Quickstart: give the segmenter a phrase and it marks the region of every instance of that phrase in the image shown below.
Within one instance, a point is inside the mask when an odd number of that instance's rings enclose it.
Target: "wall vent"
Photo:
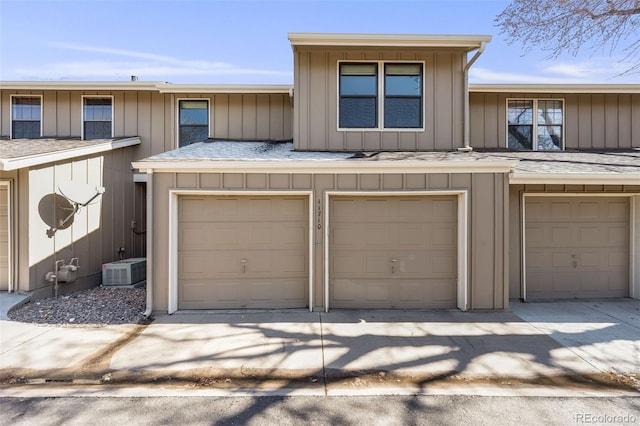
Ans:
[[[108,263],[102,265],[102,286],[129,285],[135,284],[146,279],[146,258],[133,258],[129,259],[125,259]]]

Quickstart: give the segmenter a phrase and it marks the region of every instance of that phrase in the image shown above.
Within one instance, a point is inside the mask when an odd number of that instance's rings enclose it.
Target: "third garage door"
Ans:
[[[453,196],[397,196],[393,197],[373,196],[335,196],[330,199],[330,308],[417,309],[456,308],[457,256],[457,198]]]
[[[542,299],[594,298],[609,297],[625,297],[629,295],[630,206],[628,197],[548,197],[528,196],[525,205],[526,296],[529,300]]]
[[[308,306],[308,198],[303,196],[209,196],[181,196],[179,202],[179,245],[178,249],[179,265],[178,277],[179,309],[292,308]]]

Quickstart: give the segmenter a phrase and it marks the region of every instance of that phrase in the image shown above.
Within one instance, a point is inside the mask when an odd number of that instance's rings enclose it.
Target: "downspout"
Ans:
[[[474,149],[470,146],[470,140],[469,95],[469,91],[468,72],[470,68],[473,64],[484,51],[486,46],[486,42],[480,42],[480,47],[472,58],[465,66],[463,71],[464,73],[464,94],[465,98],[464,105],[464,148],[458,148],[458,151],[469,152]]]
[[[147,210],[146,214],[147,218],[146,228],[147,232],[146,236],[147,241],[146,260],[147,272],[146,283],[146,309],[143,314],[146,318],[150,317],[153,311],[153,290],[154,286],[153,277],[153,262],[154,256],[153,233],[153,169],[147,169],[146,192],[146,204]]]

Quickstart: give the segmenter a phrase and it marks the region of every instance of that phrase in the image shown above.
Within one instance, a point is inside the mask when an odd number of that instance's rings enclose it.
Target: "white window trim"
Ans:
[[[413,133],[425,131],[426,113],[426,82],[425,78],[426,62],[418,60],[362,60],[355,59],[351,60],[338,60],[336,70],[336,130],[342,132],[411,132]],[[421,120],[422,126],[418,128],[388,128],[384,127],[384,64],[409,64],[411,63],[422,64],[422,97]],[[374,128],[344,128],[340,127],[340,65],[343,63],[357,64],[372,63],[377,64],[377,122],[378,126]]]
[[[464,311],[469,310],[468,281],[468,248],[470,243],[468,227],[469,217],[469,195],[468,190],[437,190],[415,191],[347,191],[332,190],[324,192],[324,203],[325,207],[324,228],[324,311],[328,312],[330,308],[330,248],[331,206],[332,198],[339,196],[370,197],[412,197],[452,195],[457,197],[457,260],[456,305],[459,310]]]
[[[40,137],[44,136],[43,135],[43,95],[15,94],[11,94],[10,97],[10,103],[9,112],[10,116],[9,121],[10,127],[9,132],[10,130],[10,139],[14,139],[13,134],[13,98],[40,98]]]
[[[81,100],[81,139],[85,141],[84,128],[85,121],[84,116],[84,105],[85,99],[111,99],[111,138],[108,139],[113,139],[115,136],[115,128],[114,99],[114,95],[82,95]]]
[[[518,97],[506,98],[505,120],[506,124],[505,133],[506,137],[505,142],[505,146],[508,150],[509,148],[509,101],[533,101],[532,147],[531,152],[539,151],[538,148],[538,138],[537,136],[538,120],[537,110],[539,101],[560,101],[562,105],[562,145],[558,151],[566,151],[566,141],[565,133],[566,123],[566,119],[565,98],[546,98]],[[541,151],[544,152],[555,152],[553,151]],[[529,152],[528,150],[524,150],[524,152]]]
[[[542,197],[629,197],[630,203],[630,221],[629,225],[631,233],[630,237],[629,256],[629,295],[631,298],[640,299],[640,267],[638,263],[640,260],[640,194],[636,193],[620,192],[601,192],[569,193],[529,192],[522,192],[520,199],[520,208],[522,212],[520,222],[520,249],[521,269],[520,273],[521,285],[521,299],[527,302],[527,287],[526,278],[527,274],[526,243],[526,204],[527,198]]]
[[[207,101],[207,134],[208,138],[211,138],[211,125],[212,121],[211,110],[211,98],[187,98],[182,97],[176,98],[175,119],[176,126],[175,127],[175,149],[180,148],[180,101]]]

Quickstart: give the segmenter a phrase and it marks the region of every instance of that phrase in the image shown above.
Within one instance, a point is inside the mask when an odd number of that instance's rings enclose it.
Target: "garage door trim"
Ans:
[[[326,210],[324,224],[324,238],[325,242],[324,265],[324,299],[325,312],[329,311],[330,258],[329,247],[329,234],[331,221],[330,214],[330,203],[332,197],[341,196],[366,197],[411,197],[452,195],[457,196],[457,276],[456,282],[457,308],[466,312],[468,303],[468,248],[469,244],[468,225],[468,190],[434,190],[432,191],[326,191],[324,203]]]
[[[313,211],[312,207],[313,191],[231,191],[209,190],[180,190],[169,190],[169,233],[168,292],[168,313],[171,314],[178,310],[178,221],[178,215],[179,196],[184,195],[229,196],[306,196],[308,200],[308,244],[309,290],[309,310],[312,311],[313,307],[313,293],[312,288],[313,266],[313,237],[312,216]]]
[[[630,222],[629,227],[631,231],[629,253],[629,296],[633,298],[640,298],[640,194],[636,193],[623,192],[589,193],[568,193],[560,192],[556,193],[540,192],[523,192],[521,198],[521,216],[520,229],[521,245],[520,249],[521,257],[521,268],[522,298],[525,302],[527,299],[527,288],[526,277],[527,273],[526,250],[526,202],[528,197],[543,197],[547,198],[556,197],[588,197],[592,198],[601,197],[630,197]]]

